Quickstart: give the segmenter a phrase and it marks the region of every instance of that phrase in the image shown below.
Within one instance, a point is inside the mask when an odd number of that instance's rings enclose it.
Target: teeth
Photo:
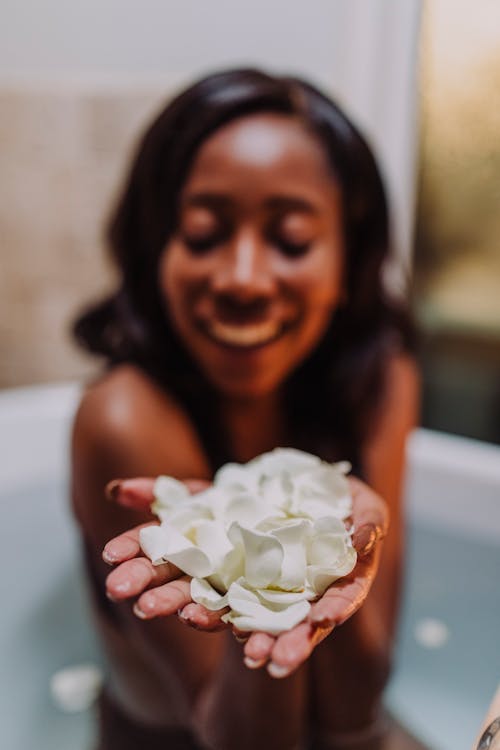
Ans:
[[[209,329],[211,335],[220,342],[236,346],[248,347],[261,344],[275,338],[279,331],[279,325],[274,322],[268,322],[252,325],[232,325],[223,323],[216,321],[211,321]]]

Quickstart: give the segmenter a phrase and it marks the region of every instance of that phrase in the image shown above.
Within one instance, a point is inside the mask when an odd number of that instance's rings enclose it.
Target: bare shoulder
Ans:
[[[105,501],[105,487],[109,481],[118,478],[167,474],[179,478],[210,478],[210,469],[195,429],[180,405],[143,373],[131,366],[121,366],[108,373],[87,388],[82,398],[73,426],[71,488],[73,509],[86,537],[92,540],[94,548],[100,550],[106,541],[117,534],[138,524],[151,519],[150,515],[124,509]]]
[[[83,396],[75,419],[73,435],[75,447],[87,452],[97,452],[101,460],[107,459],[111,464],[124,469],[120,475],[150,474],[163,472],[181,476],[187,471],[187,476],[206,475],[208,468],[199,439],[194,426],[182,407],[171,395],[138,369],[130,365],[122,365],[107,373],[87,388]],[[127,466],[119,466],[127,461]]]

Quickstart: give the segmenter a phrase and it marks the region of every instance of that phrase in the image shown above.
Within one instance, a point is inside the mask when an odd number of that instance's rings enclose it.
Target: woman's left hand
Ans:
[[[267,670],[273,677],[282,678],[292,673],[308,658],[315,647],[332,632],[335,627],[342,624],[361,607],[367,596],[378,569],[381,547],[379,543],[386,535],[389,523],[389,514],[385,501],[361,481],[353,477],[349,477],[353,503],[352,517],[354,528],[353,544],[358,554],[357,564],[351,573],[330,586],[319,600],[313,604],[306,620],[293,628],[277,636],[257,632],[250,635],[244,647],[245,663],[250,668],[258,668],[267,665]]]
[[[380,541],[387,534],[389,515],[385,501],[360,480],[349,476],[353,505],[352,521],[354,526],[353,544],[358,554],[357,564],[351,573],[330,586],[319,600],[312,604],[307,620],[277,636],[261,632],[235,634],[245,640],[244,655],[246,665],[253,669],[266,666],[270,675],[277,678],[286,677],[298,668],[308,658],[315,647],[338,626],[354,614],[364,602],[377,572],[381,548]],[[109,562],[123,563],[108,578],[108,594],[115,594],[114,598],[124,599],[144,592],[138,601],[140,611],[147,606],[147,618],[161,616],[180,608],[182,619],[200,629],[214,630],[224,626],[220,619],[220,612],[210,612],[201,605],[189,601],[189,580],[167,563],[155,569],[147,559],[140,557],[139,532],[137,528],[110,541],[105,547],[104,558]],[[114,484],[110,491],[119,504],[143,510],[151,505],[154,480],[136,479]],[[193,492],[203,488],[194,482],[186,482]],[[123,582],[127,583],[127,592],[117,596]],[[124,563],[129,558],[130,566]]]

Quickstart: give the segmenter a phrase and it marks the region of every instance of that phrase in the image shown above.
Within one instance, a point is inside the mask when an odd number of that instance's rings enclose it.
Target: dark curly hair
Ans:
[[[178,397],[192,415],[207,445],[213,443],[217,421],[216,394],[207,399],[201,395],[211,389],[175,334],[168,319],[158,281],[158,261],[169,238],[176,229],[179,195],[196,151],[207,137],[226,123],[247,114],[262,112],[282,113],[298,119],[320,142],[343,197],[343,226],[346,254],[347,301],[335,312],[328,329],[315,351],[287,380],[289,432],[293,444],[316,452],[327,458],[348,457],[359,467],[359,451],[373,424],[383,387],[384,365],[392,351],[415,351],[415,333],[410,314],[402,301],[390,299],[383,285],[381,270],[390,250],[387,200],[381,177],[369,145],[339,107],[311,84],[297,78],[271,75],[248,68],[210,74],[181,93],[166,106],[142,137],[123,192],[111,219],[108,232],[110,251],[121,274],[121,284],[116,293],[81,316],[73,327],[79,343],[92,352],[103,355],[110,366],[125,362],[136,364]],[[211,451],[214,465],[230,458],[228,449],[218,453]]]

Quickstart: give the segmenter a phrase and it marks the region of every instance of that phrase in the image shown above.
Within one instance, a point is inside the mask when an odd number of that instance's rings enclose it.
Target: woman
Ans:
[[[83,534],[88,571],[94,584],[96,611],[109,665],[107,698],[103,701],[102,748],[180,746],[181,727],[197,735],[197,742],[216,748],[291,748],[310,740],[315,748],[381,747],[380,698],[388,673],[398,600],[402,543],[400,499],[406,437],[416,422],[418,384],[413,356],[413,328],[403,307],[387,298],[380,273],[389,251],[387,206],[382,182],[369,147],[338,107],[313,87],[297,79],[270,76],[255,70],[241,70],[212,75],[189,88],[166,107],[144,136],[110,228],[110,245],[122,279],[117,293],[81,318],[75,329],[84,347],[107,357],[107,372],[85,392],[75,423],[73,450],[73,503]],[[99,554],[108,539],[151,519],[147,510],[152,484],[146,480],[112,485],[119,504],[103,503],[103,486],[116,477],[152,477],[162,474],[209,483],[215,470],[228,460],[245,461],[276,446],[295,446],[330,460],[350,459],[356,473],[384,498],[385,503],[358,480],[353,480],[357,548],[363,553],[352,577],[328,592],[311,610],[316,618],[277,638],[253,633],[242,650],[227,630],[202,634],[220,624],[189,600],[189,585],[167,566],[154,569],[138,552],[136,530],[107,545],[106,561],[123,563],[107,580],[108,601],[102,594],[107,572]],[[385,543],[376,581],[366,597],[382,551],[376,537],[384,534],[389,510],[392,528]],[[141,594],[133,613],[125,599]],[[332,636],[318,642],[343,620]]]

